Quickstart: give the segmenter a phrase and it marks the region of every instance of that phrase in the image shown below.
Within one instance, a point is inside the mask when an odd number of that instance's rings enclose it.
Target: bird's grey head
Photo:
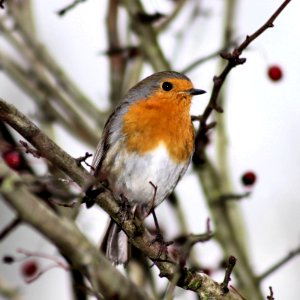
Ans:
[[[161,71],[163,72],[158,72],[151,75],[147,77],[138,83],[128,91],[127,95],[125,96],[124,100],[131,102],[148,98],[154,91],[160,88],[163,81],[165,80],[174,78],[175,79],[181,79],[189,81],[191,80],[188,77],[183,74],[173,71]]]

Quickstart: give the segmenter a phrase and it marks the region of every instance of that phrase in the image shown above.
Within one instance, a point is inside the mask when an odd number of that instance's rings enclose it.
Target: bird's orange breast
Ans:
[[[139,101],[131,105],[123,120],[123,133],[126,138],[126,144],[128,151],[144,154],[154,149],[163,143],[174,161],[179,163],[187,161],[192,154],[194,147],[194,130],[189,113],[191,101],[191,97],[188,96],[178,101],[171,100],[170,98],[165,98],[159,95],[147,99]]]

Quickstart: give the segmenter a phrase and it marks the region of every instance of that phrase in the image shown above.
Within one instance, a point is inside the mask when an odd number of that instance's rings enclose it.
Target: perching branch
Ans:
[[[143,52],[147,57],[150,63],[154,66],[157,66],[155,67],[156,69],[158,65],[159,66],[163,67],[165,70],[165,68],[169,68],[168,65],[168,61],[167,63],[163,62],[164,58],[163,55],[159,56],[155,56],[155,52],[157,54],[162,53],[159,48],[159,47],[157,44],[158,47],[154,47],[153,49],[150,49],[154,51],[147,50],[147,45],[145,49],[143,49]],[[167,278],[171,278],[172,282],[177,282],[175,283],[179,285],[181,284],[181,280],[178,279],[180,279],[186,274],[183,272],[184,274],[178,273],[178,270],[176,269],[175,275],[176,277],[174,281],[174,273]],[[140,243],[136,241],[136,233],[133,233],[132,239],[133,243]],[[223,191],[216,191],[220,199],[222,197],[220,196],[225,194],[225,192]],[[161,269],[165,268],[164,267],[163,263],[166,263],[164,262],[159,262],[158,267]],[[149,257],[154,257],[155,252],[157,249],[156,250],[155,247],[151,250],[153,250],[152,256]],[[101,198],[101,195],[99,196],[101,200],[100,205],[103,205],[103,200],[105,204],[105,201]],[[125,227],[129,224],[131,224],[130,222],[132,221],[128,220],[129,223],[124,224]],[[225,55],[223,56],[229,61],[230,58]],[[206,126],[206,132],[208,128],[208,125],[204,122]],[[155,34],[153,37],[155,41],[155,37],[156,33],[155,32],[153,29],[153,31]],[[142,30],[146,30],[145,28],[140,31],[141,32],[147,32]],[[118,217],[116,214],[115,218],[117,219],[117,223],[118,221]],[[140,34],[141,41],[143,38]],[[203,122],[203,117],[201,120],[202,124]],[[214,109],[218,108],[218,106],[217,105]],[[136,220],[132,223],[135,224],[134,222],[138,222]],[[219,110],[221,110],[221,107],[219,107]],[[247,273],[247,269],[246,271],[243,273]],[[141,26],[145,25],[146,24],[142,24]],[[126,228],[124,229],[127,233]],[[195,278],[198,280],[198,279],[196,276]],[[38,141],[35,142],[38,144]],[[152,27],[150,26],[148,25],[148,27]],[[46,142],[45,145],[46,146],[47,146]],[[106,193],[107,191],[103,192]],[[149,29],[148,32],[150,32]],[[39,148],[38,151],[40,151]],[[163,271],[162,274],[164,274]],[[217,104],[217,99],[216,102]],[[240,257],[239,260],[240,262]],[[226,298],[221,298],[224,299]],[[139,24],[138,26],[140,26]],[[147,35],[146,37],[148,37]],[[152,35],[151,38],[152,39]],[[127,230],[129,230],[128,228]],[[179,278],[178,276],[179,274]],[[217,299],[216,297],[215,299]],[[142,46],[143,48],[143,45]],[[225,78],[224,79],[225,81]],[[113,199],[112,200],[113,202]],[[109,212],[109,209],[108,210]],[[229,250],[230,252],[230,249]],[[160,265],[161,264],[163,265]]]
[[[109,299],[115,298],[117,294],[118,299],[149,299],[147,295],[138,289],[126,278],[117,271],[98,249],[94,246],[85,238],[72,221],[64,217],[60,217],[38,198],[29,192],[26,187],[22,182],[22,178],[9,169],[1,161],[0,166],[0,176],[1,180],[0,191],[4,196],[5,200],[14,208],[23,220],[31,225],[56,245],[60,252],[66,256],[70,260],[72,268],[80,270],[90,282],[94,290]],[[113,283],[111,278],[114,278]]]
[[[2,183],[1,189],[2,193],[6,195],[10,201],[11,205],[15,208],[22,219],[34,226],[38,230],[51,239],[59,248],[62,253],[70,255],[73,262],[77,267],[76,259],[79,260],[80,269],[84,266],[80,265],[86,258],[81,256],[85,251],[78,253],[69,253],[73,244],[76,249],[80,245],[89,250],[87,254],[89,257],[89,261],[95,259],[102,262],[102,257],[92,249],[83,236],[65,219],[61,220],[34,196],[26,191],[25,187],[21,185],[20,189],[10,188],[9,192],[5,190]],[[46,158],[63,171],[80,186],[84,188],[88,182],[92,181],[93,177],[85,171],[82,167],[77,165],[75,159],[71,157],[44,134],[28,119],[15,108],[0,100],[0,119],[6,122],[21,134],[25,138],[38,150],[42,157]],[[132,244],[150,258],[154,260],[157,260],[157,254],[161,251],[159,243],[150,243],[153,239],[139,219],[126,219],[122,218],[119,213],[119,207],[109,190],[104,189],[104,192],[99,195],[96,200],[99,205],[119,224],[128,236]],[[210,295],[216,299],[239,299],[235,294],[230,292],[224,297],[220,285],[204,274],[187,269],[183,269],[178,280],[177,285],[185,289],[195,291],[199,296]],[[162,261],[156,261],[156,265],[160,271],[160,276],[165,277],[171,280],[178,270],[176,263],[167,259],[164,253],[161,258]],[[48,232],[47,226],[53,222],[55,223],[56,232]],[[85,264],[86,271],[84,273],[92,271],[97,272],[93,267],[86,263]],[[8,171],[3,167],[3,172],[1,178],[5,177]],[[18,195],[22,192],[22,199],[29,198],[26,202],[22,201]],[[31,214],[32,207],[35,207],[36,214]],[[44,222],[49,217],[53,221]],[[105,263],[108,273],[112,274]],[[101,280],[100,274],[96,274],[98,279]],[[67,229],[73,231],[67,235]],[[101,274],[105,272],[101,266]],[[74,244],[70,241],[74,237]],[[61,223],[62,229],[57,225]],[[9,177],[14,176],[9,172]],[[51,231],[54,225],[50,225]],[[14,189],[16,194],[13,193]]]

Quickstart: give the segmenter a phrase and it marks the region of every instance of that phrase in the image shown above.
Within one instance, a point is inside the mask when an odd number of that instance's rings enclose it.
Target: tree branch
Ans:
[[[114,107],[119,103],[122,95],[122,89],[125,71],[126,63],[126,56],[120,51],[115,51],[113,54],[113,50],[120,49],[121,45],[119,36],[118,23],[118,19],[119,1],[115,0],[110,0],[108,6],[108,10],[106,18],[107,30],[107,36],[109,45],[108,48],[111,53],[108,55],[109,59],[110,67],[110,100]]]
[[[8,234],[12,232],[12,230],[16,229],[16,227],[20,225],[22,222],[22,221],[19,217],[15,217],[5,228],[0,231],[0,241],[4,239]]]
[[[17,212],[22,219],[34,227],[57,246],[61,253],[70,260],[73,268],[78,269],[89,279],[93,278],[91,283],[94,290],[109,299],[116,297],[119,299],[150,299],[147,295],[139,290],[135,285],[117,271],[98,249],[90,243],[78,229],[73,222],[66,218],[60,217],[54,212],[40,199],[30,193],[22,182],[22,178],[12,171],[2,162],[0,164],[0,177],[1,181],[0,190],[6,200]],[[110,278],[114,278],[113,282]]]
[[[256,31],[251,35],[247,35],[244,41],[236,48],[230,53],[225,53],[221,54],[222,58],[227,59],[227,64],[224,68],[220,75],[214,77],[214,84],[211,96],[209,102],[202,115],[200,123],[200,128],[197,133],[196,137],[195,154],[195,160],[199,159],[200,153],[203,153],[202,145],[199,140],[203,139],[206,133],[207,129],[207,121],[213,110],[214,110],[220,113],[224,110],[219,106],[218,101],[219,94],[227,76],[232,69],[237,66],[246,62],[246,58],[240,58],[240,56],[245,49],[257,38],[265,31],[269,28],[274,27],[273,23],[283,10],[292,0],[285,0],[280,6],[268,20],[265,24],[264,24]]]
[[[46,158],[63,171],[79,185],[83,188],[94,179],[86,170],[76,164],[76,160],[70,156],[44,134],[28,119],[14,107],[0,100],[0,119],[6,122],[16,130],[34,146],[44,158]],[[121,226],[128,236],[132,244],[152,260],[156,261],[156,266],[159,268],[161,277],[165,277],[171,280],[178,272],[178,268],[176,262],[168,260],[165,254],[162,255],[161,261],[157,261],[157,254],[161,251],[159,243],[150,243],[153,239],[140,220],[136,219],[137,218],[124,220],[119,213],[120,208],[114,199],[110,191],[106,189],[96,199],[97,203]],[[49,238],[56,244],[63,253],[71,249],[70,240],[73,235],[74,239],[75,249],[80,244],[79,239],[82,239],[81,235],[71,225],[67,219],[60,223],[63,227],[52,234],[48,232],[46,214],[52,220],[57,228],[58,217],[52,212],[46,211],[45,205],[41,203],[38,206],[39,212],[32,215],[32,210],[37,211],[36,204],[37,198],[27,192],[26,197],[29,196],[32,202],[32,207],[22,200],[25,196],[19,197],[14,197],[10,194],[15,189],[10,189],[10,193],[2,190],[7,196],[21,217],[35,227],[46,236],[50,234]],[[209,295],[217,300],[234,299],[239,299],[235,293],[229,292],[224,296],[220,285],[204,274],[187,269],[183,269],[177,282],[180,287],[194,291],[201,297]],[[94,255],[97,260],[102,260],[83,239],[83,247],[89,248],[89,260]],[[66,253],[71,255],[72,260],[75,264],[77,259],[82,262],[84,257],[77,253]],[[88,266],[85,264],[88,273],[90,267],[96,274],[98,279],[102,280],[97,273],[97,270],[93,270],[94,266]],[[67,227],[74,232],[67,234]],[[7,168],[5,171],[1,177],[3,178],[7,172]],[[42,213],[44,218],[39,219]],[[20,196],[19,191],[16,191],[17,195]],[[63,236],[58,235],[63,232]]]
[[[155,71],[170,70],[170,65],[159,46],[157,38],[157,33],[151,25],[140,22],[137,17],[137,13],[144,13],[144,10],[142,4],[139,0],[134,1],[128,0],[122,0],[127,10],[132,22],[132,27],[134,31],[138,34],[140,41],[140,47],[144,54],[151,64]]]
[[[286,256],[281,259],[276,263],[264,272],[261,275],[257,276],[257,280],[260,282],[266,278],[268,276],[280,268],[285,264],[295,257],[295,256],[300,255],[300,247],[297,247],[296,249],[289,252]]]
[[[68,12],[74,8],[79,4],[84,2],[87,0],[74,0],[72,3],[61,9],[56,13],[60,16],[63,16]]]

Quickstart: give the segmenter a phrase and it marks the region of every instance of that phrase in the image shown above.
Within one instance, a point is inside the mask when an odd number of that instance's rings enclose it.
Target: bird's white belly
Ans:
[[[114,159],[105,167],[105,171],[109,185],[117,199],[122,195],[132,204],[137,204],[142,206],[151,203],[155,190],[153,186],[154,184],[157,188],[154,205],[156,206],[162,202],[174,189],[179,179],[183,175],[189,162],[180,164],[173,161],[169,155],[167,150],[163,144],[160,144],[157,148],[152,151],[142,155],[135,153],[129,153],[123,148],[115,153]]]

